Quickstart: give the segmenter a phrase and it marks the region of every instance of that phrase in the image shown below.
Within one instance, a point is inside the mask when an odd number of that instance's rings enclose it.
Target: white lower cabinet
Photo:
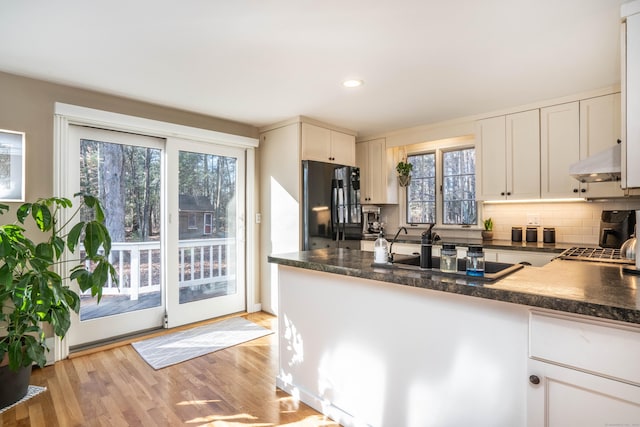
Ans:
[[[528,365],[530,376],[528,394],[528,427],[559,427],[578,426],[582,427],[627,426],[637,426],[640,422],[640,387],[544,362],[530,360]]]
[[[612,322],[598,321],[581,317],[532,311],[530,318],[530,342],[528,366],[529,381],[527,395],[527,418],[529,427],[602,426],[631,426],[640,425],[640,328]]]
[[[521,263],[526,263],[536,267],[541,267],[552,261],[552,260],[559,255],[555,253],[527,251],[509,250],[501,250],[485,249],[485,259],[488,261],[516,264]]]

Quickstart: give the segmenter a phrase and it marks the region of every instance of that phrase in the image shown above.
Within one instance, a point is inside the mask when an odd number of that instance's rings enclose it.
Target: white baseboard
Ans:
[[[257,303],[255,304],[251,304],[247,306],[247,312],[250,313],[258,312],[262,311],[262,307],[261,303]]]
[[[330,402],[325,401],[310,393],[284,381],[280,376],[276,376],[276,387],[284,391],[289,394],[294,398],[306,404],[327,417],[345,427],[364,427],[369,425],[354,418],[353,416],[336,407]]]

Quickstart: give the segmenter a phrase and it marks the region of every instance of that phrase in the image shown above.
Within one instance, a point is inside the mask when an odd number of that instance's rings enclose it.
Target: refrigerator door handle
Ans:
[[[339,218],[338,211],[339,207],[338,202],[338,189],[336,181],[332,181],[331,198],[331,228],[332,238],[335,236],[336,241],[338,241],[339,235],[339,226],[338,222]]]
[[[337,240],[340,240],[340,236],[340,232],[342,232],[342,238],[341,240],[345,240],[346,228],[346,220],[345,216],[346,214],[345,209],[346,211],[344,196],[344,188],[338,188],[338,210],[339,208],[338,217],[338,231]]]

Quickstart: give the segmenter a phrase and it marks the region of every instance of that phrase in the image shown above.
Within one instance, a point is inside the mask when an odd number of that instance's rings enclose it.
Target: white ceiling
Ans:
[[[501,109],[614,85],[620,82],[619,9],[624,0],[143,0],[28,0],[0,0],[0,70],[8,72],[105,92],[260,126],[303,115],[358,131],[360,135],[368,135]],[[365,80],[361,89],[346,89],[340,85],[347,77]]]

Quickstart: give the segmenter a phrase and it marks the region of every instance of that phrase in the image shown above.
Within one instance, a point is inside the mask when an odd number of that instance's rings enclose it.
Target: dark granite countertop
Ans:
[[[373,266],[373,252],[344,249],[320,249],[309,251],[269,256],[269,262],[301,268],[410,286],[560,311],[631,323],[640,324],[640,276],[624,274],[620,265],[590,262],[555,260],[543,267],[525,267],[501,279],[491,282],[475,279],[465,276],[444,274],[437,271],[426,271],[382,268]]]
[[[539,252],[560,253],[567,249],[577,245],[572,244],[560,243],[550,244],[539,242],[513,242],[509,240],[497,240],[497,239],[486,241],[479,239],[451,238],[445,238],[434,243],[435,246],[440,246],[444,243],[452,243],[458,246],[480,245],[487,249],[506,250],[531,251]],[[396,241],[398,243],[421,244],[421,237],[414,235],[399,235]],[[367,237],[362,240],[375,241],[377,237]],[[392,235],[385,235],[385,239],[389,241],[395,236]],[[580,244],[579,246],[590,246],[588,245]]]

